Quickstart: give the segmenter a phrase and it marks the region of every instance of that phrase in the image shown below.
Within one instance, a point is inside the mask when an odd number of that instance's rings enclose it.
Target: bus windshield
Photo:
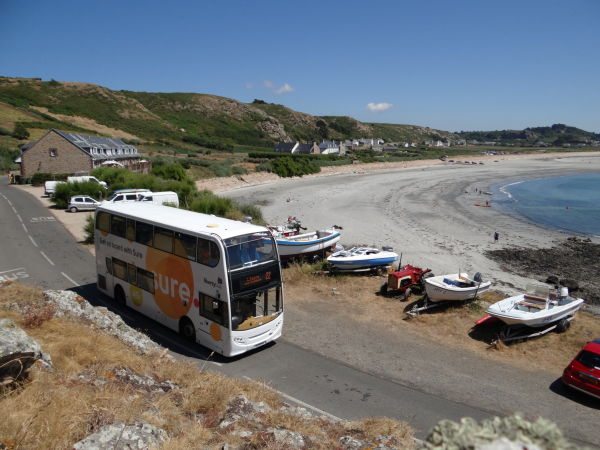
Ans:
[[[238,236],[224,240],[227,252],[229,263],[229,270],[235,270],[241,268],[252,266],[271,261],[277,260],[275,244],[272,235],[268,232],[258,232],[247,235]]]

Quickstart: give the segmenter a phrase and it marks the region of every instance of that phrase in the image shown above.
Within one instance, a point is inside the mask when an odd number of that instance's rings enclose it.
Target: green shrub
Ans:
[[[84,242],[86,244],[92,244],[94,243],[95,221],[95,217],[93,214],[88,216],[86,219],[86,223],[84,227],[84,231],[85,235]]]
[[[30,134],[29,133],[25,127],[22,122],[17,122],[15,125],[12,135],[15,139],[23,140],[29,138]]]
[[[43,185],[46,181],[55,180],[62,181],[66,181],[69,174],[58,174],[44,173],[40,172],[34,174],[31,178],[31,184],[34,186],[38,186]]]
[[[179,181],[183,181],[187,179],[186,169],[180,164],[176,163],[172,163],[170,164],[163,164],[153,165],[151,172],[153,176],[154,175],[166,179],[174,180]]]
[[[231,199],[219,197],[208,190],[203,190],[198,193],[195,199],[191,202],[190,210],[197,212],[208,214],[213,214],[217,216],[225,217],[227,212],[232,209],[234,203]]]
[[[271,165],[274,173],[275,173],[281,177],[285,177],[302,176],[308,174],[320,172],[320,167],[308,158],[288,157],[278,158],[271,161]]]
[[[59,184],[56,188],[56,190],[52,200],[55,204],[57,208],[66,209],[71,197],[75,195],[87,195],[98,200],[105,198],[107,194],[107,190],[95,182],[75,182],[73,183],[69,183]]]
[[[252,218],[252,223],[257,224],[264,224],[264,220],[262,214],[262,212],[259,207],[255,205],[245,204],[237,204],[237,208],[240,210],[244,217],[248,216]]]

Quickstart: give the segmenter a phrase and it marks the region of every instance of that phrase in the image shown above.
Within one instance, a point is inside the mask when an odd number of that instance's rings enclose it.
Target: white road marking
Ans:
[[[22,226],[25,232],[28,233],[28,230],[24,223],[22,223]]]
[[[18,219],[22,224],[23,222],[23,221],[21,217],[17,212],[16,215]]]
[[[63,272],[60,273],[68,280],[75,285],[77,286],[80,285],[76,282],[66,274]]]
[[[12,272],[20,270],[24,270],[26,268],[22,267],[18,267],[18,268],[2,271],[1,270],[0,274]]]
[[[35,241],[31,235],[28,235],[29,238],[32,243],[35,247],[38,247],[38,245]]]
[[[319,414],[329,418],[335,421],[343,421],[343,419],[304,402],[300,400],[282,392],[270,386],[263,384],[263,386],[270,390],[295,403],[303,407],[311,410]],[[243,376],[244,379],[251,381],[256,381],[249,377]]]
[[[40,252],[45,259],[53,266],[56,264],[42,251],[40,251]]]
[[[18,213],[15,207],[11,205],[11,207],[14,213],[17,214],[18,214]]]

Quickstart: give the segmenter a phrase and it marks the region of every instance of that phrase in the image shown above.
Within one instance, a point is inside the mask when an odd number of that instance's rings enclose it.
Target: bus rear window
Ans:
[[[110,214],[109,214],[105,212],[98,212],[96,219],[96,228],[102,231],[106,232],[110,232]]]

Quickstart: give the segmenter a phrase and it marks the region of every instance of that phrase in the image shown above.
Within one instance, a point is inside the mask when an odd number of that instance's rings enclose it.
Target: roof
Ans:
[[[595,353],[600,354],[600,339],[594,339],[586,344],[583,349],[586,350],[591,351]]]
[[[112,160],[128,158],[140,158],[141,156],[136,147],[128,144],[117,138],[109,138],[72,133],[56,129],[52,129],[48,132],[54,132],[61,136],[96,160]],[[21,147],[22,153],[26,151],[40,140],[28,143]]]
[[[104,202],[97,210],[116,214],[178,230],[185,233],[210,234],[215,234],[224,239],[246,234],[268,231],[265,227],[219,217],[166,206],[138,202],[120,203],[108,203]]]
[[[278,143],[275,147],[275,151],[278,152],[287,153],[291,153],[294,147],[297,143],[295,142],[280,142],[282,143]]]

